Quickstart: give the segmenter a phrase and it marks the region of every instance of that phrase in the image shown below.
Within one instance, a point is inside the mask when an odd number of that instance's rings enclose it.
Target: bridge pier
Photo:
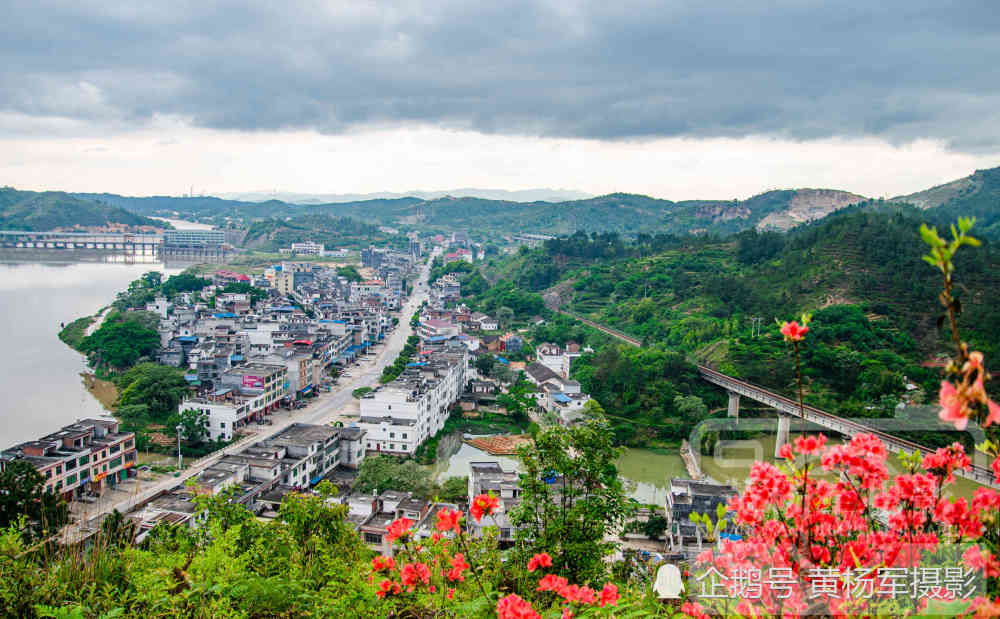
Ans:
[[[779,452],[782,446],[789,441],[789,436],[791,417],[783,415],[779,415],[778,420],[778,426],[775,445],[775,460],[780,458]]]
[[[739,410],[740,394],[729,390],[728,394],[729,398],[728,405],[728,417],[733,418],[739,418]]]

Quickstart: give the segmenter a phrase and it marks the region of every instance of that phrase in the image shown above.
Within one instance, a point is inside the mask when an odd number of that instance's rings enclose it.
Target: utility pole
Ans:
[[[181,434],[183,429],[182,425],[178,424],[176,428],[177,432],[178,444],[178,470],[182,470],[181,438]]]

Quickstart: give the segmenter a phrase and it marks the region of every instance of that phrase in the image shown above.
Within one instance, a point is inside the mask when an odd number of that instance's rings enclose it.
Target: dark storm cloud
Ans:
[[[135,127],[156,115],[181,116],[200,126],[228,129],[314,128],[326,132],[343,132],[360,126],[417,122],[496,133],[600,138],[769,135],[797,139],[870,135],[897,141],[937,137],[962,150],[996,149],[1000,139],[1000,10],[993,1],[952,3],[897,0],[834,2],[578,2],[554,0],[547,2],[474,3],[278,2],[244,3],[172,2],[149,8],[82,2],[17,3],[3,10],[9,20],[0,43],[0,113],[23,118],[69,118],[86,127]]]

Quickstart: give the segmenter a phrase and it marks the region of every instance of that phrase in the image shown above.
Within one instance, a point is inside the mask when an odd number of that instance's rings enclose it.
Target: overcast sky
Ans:
[[[405,2],[220,2],[171,0],[151,9],[135,7],[136,2],[0,2],[7,23],[0,41],[0,183],[25,188],[149,194],[214,193],[270,189],[292,192],[341,193],[480,187],[511,189],[558,187],[597,193],[628,191],[675,199],[746,197],[774,187],[834,187],[874,196],[911,192],[1000,163],[1000,11],[992,0],[952,3],[935,0],[715,2],[691,1]]]

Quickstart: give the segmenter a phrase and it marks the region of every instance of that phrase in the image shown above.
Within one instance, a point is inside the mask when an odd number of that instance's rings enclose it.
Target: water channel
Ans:
[[[0,449],[44,435],[83,418],[107,414],[102,406],[86,389],[80,374],[87,369],[84,357],[67,346],[57,338],[62,324],[86,316],[93,315],[113,301],[116,295],[145,272],[155,269],[167,275],[179,272],[180,268],[166,268],[152,257],[145,257],[146,262],[127,263],[122,256],[106,256],[97,262],[72,261],[72,256],[50,251],[40,251],[27,254],[13,250],[0,256],[0,305],[4,312],[4,320],[0,324],[0,338],[5,352],[0,357],[0,392],[4,393],[0,407]],[[199,229],[211,227],[177,220],[167,220],[179,228]]]
[[[644,504],[663,505],[669,488],[670,479],[675,477],[688,478],[689,474],[679,454],[640,448],[627,448],[617,462],[618,471],[628,496]],[[704,456],[701,461],[703,472],[715,481],[729,484],[742,489],[753,462],[759,460],[774,462],[775,434],[768,434],[752,440],[723,442],[716,456]],[[439,483],[450,476],[469,476],[469,463],[479,461],[498,461],[505,470],[519,470],[519,462],[515,456],[495,456],[461,441],[461,433],[443,437],[439,445],[439,460],[432,468],[432,474]],[[952,495],[970,498],[980,484],[958,477],[950,489]],[[891,476],[905,472],[896,454],[890,454],[887,464]]]

